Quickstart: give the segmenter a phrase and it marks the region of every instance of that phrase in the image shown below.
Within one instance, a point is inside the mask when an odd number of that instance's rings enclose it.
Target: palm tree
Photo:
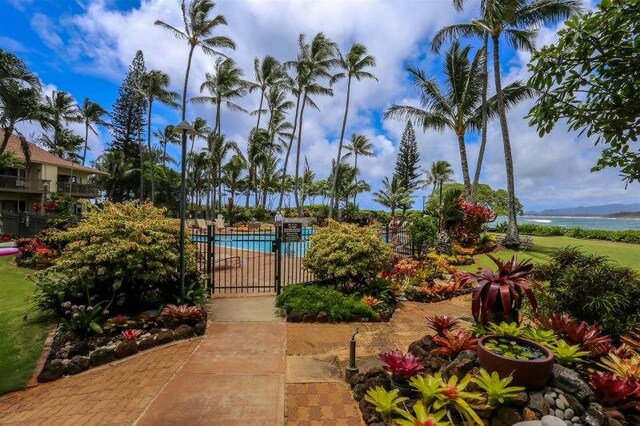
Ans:
[[[255,128],[255,130],[259,129],[261,116],[263,109],[263,102],[265,98],[265,94],[268,89],[279,83],[283,76],[283,72],[281,64],[276,59],[267,54],[261,62],[258,58],[254,58],[254,69],[256,82],[251,84],[248,91],[259,90],[260,92],[260,100],[257,112],[257,122]]]
[[[175,131],[173,125],[168,125],[162,130],[158,129],[153,133],[154,137],[158,140],[162,148],[162,152],[161,154],[163,166],[166,166],[166,162],[168,158],[166,150],[168,144],[179,144],[180,142],[179,135]]]
[[[358,168],[358,156],[372,157],[376,155],[373,151],[373,145],[365,135],[359,135],[354,133],[351,138],[350,143],[345,146],[345,150],[350,154],[354,156],[354,170],[355,168],[354,184],[357,184]],[[357,203],[356,202],[356,198],[357,194],[354,194],[353,204]]]
[[[51,95],[45,97],[45,112],[50,115],[50,120],[53,125],[53,137],[47,139],[51,145],[50,150],[57,155],[62,157],[63,148],[62,143],[63,131],[70,122],[82,122],[78,112],[78,108],[73,98],[69,93],[62,91],[52,91]]]
[[[206,118],[198,117],[193,121],[192,125],[194,129],[193,133],[189,137],[191,141],[190,149],[189,151],[189,155],[193,154],[194,147],[196,139],[202,138],[206,138],[211,132],[211,128],[207,124]]]
[[[245,96],[248,90],[249,86],[248,82],[242,79],[243,72],[231,58],[218,58],[215,63],[214,68],[214,73],[205,73],[205,81],[201,84],[200,89],[201,94],[205,89],[209,92],[209,96],[198,96],[191,99],[192,102],[199,103],[212,103],[215,107],[214,128],[213,130],[214,134],[221,135],[221,109],[223,103],[230,110],[235,111],[248,112],[233,101],[236,99]]]
[[[226,158],[230,153],[241,156],[240,150],[236,142],[228,140],[222,135],[211,133],[208,137],[206,151],[209,162],[209,166],[211,181],[213,184],[217,179],[217,196],[218,208],[222,208],[222,181],[223,165]],[[216,184],[210,185],[213,189],[213,211],[215,211],[216,201]]]
[[[273,153],[265,156],[261,163],[261,166],[257,175],[257,188],[261,194],[261,200],[259,205],[266,208],[268,195],[271,191],[276,190],[279,179],[280,169],[279,165],[280,161]]]
[[[423,183],[424,186],[432,185],[432,192],[433,194],[437,189],[439,193],[439,208],[442,208],[443,196],[443,187],[445,183],[450,182],[454,172],[450,163],[445,160],[439,160],[431,164],[430,170],[426,171],[426,178]]]
[[[222,182],[229,190],[229,203],[230,215],[235,204],[235,195],[239,188],[241,187],[244,180],[241,178],[243,171],[247,168],[246,162],[243,156],[237,153],[236,155],[232,156],[228,163],[223,167]]]
[[[373,201],[391,209],[391,214],[394,215],[397,208],[408,209],[412,203],[411,195],[409,191],[401,186],[398,179],[394,176],[390,181],[388,177],[384,177],[382,181],[383,188],[380,190],[373,193]]]
[[[210,16],[216,4],[210,0],[192,0],[187,10],[186,0],[183,0],[181,4],[182,15],[184,24],[184,30],[180,30],[171,25],[157,19],[154,24],[170,31],[175,37],[181,40],[185,40],[189,46],[189,51],[183,89],[182,100],[182,115],[181,119],[185,121],[186,113],[186,106],[188,82],[192,58],[195,48],[200,47],[205,54],[213,56],[218,55],[225,56],[216,49],[223,48],[235,49],[235,44],[230,38],[223,36],[213,36],[214,30],[221,25],[227,25],[226,18],[222,15],[218,15],[214,17]]]
[[[100,175],[96,176],[97,182],[101,187],[107,191],[107,197],[113,201],[121,201],[126,198],[127,194],[115,193],[123,188],[122,182],[138,171],[134,166],[132,161],[127,161],[123,151],[119,150],[110,150],[103,153],[96,161],[96,167],[101,170],[107,173],[106,175]]]
[[[294,195],[299,216],[302,212],[299,196],[299,188],[298,183],[304,111],[306,104],[318,109],[310,95],[333,95],[333,91],[329,88],[321,86],[318,81],[323,78],[331,79],[329,70],[336,62],[337,45],[322,33],[318,33],[309,44],[305,42],[304,35],[299,36],[299,54],[296,60],[285,63],[285,68],[294,68],[296,85],[294,89],[300,106],[299,121],[297,125],[298,134],[297,138],[296,163],[294,181]]]
[[[264,165],[274,153],[279,152],[281,147],[271,136],[265,129],[260,129],[252,133],[247,149],[248,176],[246,194],[247,194],[245,207],[248,207],[250,196],[250,191],[254,188],[255,198],[255,204],[259,205],[257,182],[257,173],[260,167]]]
[[[79,114],[81,119],[85,125],[85,140],[82,158],[82,165],[85,165],[88,143],[89,129],[96,137],[98,134],[93,125],[108,125],[103,119],[103,116],[108,115],[107,111],[99,104],[87,98],[85,98],[82,106],[78,106]]]
[[[411,67],[407,68],[412,77],[414,84],[420,92],[422,109],[405,105],[394,105],[385,112],[385,119],[390,118],[413,121],[417,125],[422,126],[423,130],[432,129],[441,131],[448,127],[456,134],[461,161],[461,166],[465,191],[465,198],[469,199],[471,195],[471,185],[466,150],[465,136],[468,131],[476,131],[480,129],[483,111],[482,102],[482,73],[480,73],[484,56],[482,50],[478,51],[471,62],[468,57],[470,46],[460,47],[459,42],[453,42],[445,57],[444,71],[446,79],[442,89],[433,78],[427,78],[423,71]],[[503,90],[505,102],[509,107],[530,96],[533,91],[517,80]],[[486,108],[490,116],[497,113],[497,101],[493,97],[488,103]]]
[[[375,59],[372,55],[368,55],[366,47],[357,43],[352,45],[349,52],[346,57],[339,53],[338,65],[343,71],[333,75],[330,80],[331,85],[343,79],[347,78],[347,87],[345,109],[343,118],[336,162],[339,162],[342,157],[342,151],[345,131],[349,108],[351,85],[353,77],[358,81],[365,79],[375,79],[377,82],[377,77],[371,73],[365,70],[365,68],[374,67],[376,63]],[[329,206],[328,218],[332,218],[334,199],[339,175],[339,171],[334,173],[331,200]]]
[[[170,78],[168,74],[158,70],[152,70],[142,75],[140,81],[139,86],[135,89],[147,100],[147,111],[148,115],[147,124],[147,148],[150,155],[152,150],[151,141],[151,132],[152,112],[153,102],[157,100],[163,104],[173,108],[180,107],[176,100],[180,98],[177,92],[169,90]],[[154,171],[156,162],[154,158],[150,158],[151,166],[151,201],[155,202],[155,176]],[[144,200],[144,183],[143,170],[144,158],[142,146],[140,152],[140,167],[141,171],[140,188],[140,200]]]
[[[441,39],[465,36],[487,37],[491,39],[493,51],[494,80],[496,89],[497,110],[501,127],[507,180],[508,202],[508,221],[506,234],[503,242],[505,246],[518,247],[520,243],[517,226],[516,213],[515,183],[510,138],[506,116],[507,100],[502,88],[500,61],[500,39],[504,36],[505,41],[514,48],[529,51],[534,49],[533,42],[540,26],[554,24],[581,10],[581,2],[577,0],[514,0],[508,2],[484,1],[481,8],[481,18],[473,21],[468,24],[461,24],[442,29]]]

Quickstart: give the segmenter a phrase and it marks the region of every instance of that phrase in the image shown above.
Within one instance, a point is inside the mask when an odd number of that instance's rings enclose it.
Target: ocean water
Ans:
[[[517,217],[518,224],[535,224],[549,226],[557,226],[569,228],[576,228],[608,230],[616,231],[623,230],[640,230],[640,219],[613,218],[601,217],[583,217],[561,216],[534,216],[526,215]],[[505,216],[498,216],[494,223],[489,226],[494,226],[499,223],[508,221]]]

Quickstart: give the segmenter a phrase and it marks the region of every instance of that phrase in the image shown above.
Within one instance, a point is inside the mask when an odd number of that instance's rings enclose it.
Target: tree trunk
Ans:
[[[520,244],[520,242],[517,225],[515,195],[515,188],[513,162],[507,121],[506,116],[503,93],[501,84],[499,48],[499,35],[495,34],[492,36],[493,42],[494,74],[497,97],[498,109],[500,120],[504,150],[507,182],[508,200],[508,222],[506,235],[503,241],[504,246],[517,248]]]
[[[85,121],[85,139],[83,157],[82,164],[84,167],[85,163],[87,150],[88,143],[89,123],[88,121]]]
[[[261,113],[263,104],[264,96],[264,89],[261,89],[261,93],[259,107],[257,121],[256,128],[256,132],[259,127],[261,117]]]
[[[465,140],[464,133],[457,135],[458,142],[461,160],[461,165],[463,177],[464,187],[465,199],[469,200],[471,193],[471,185],[468,164],[467,157]]]
[[[358,172],[357,165],[358,155],[356,150],[354,150],[354,170],[355,168],[354,184],[357,185],[358,177]],[[356,204],[356,198],[358,193],[356,188],[356,192],[354,192],[353,203]]]
[[[182,109],[181,120],[185,120],[186,114],[186,107],[187,93],[188,81],[190,72],[192,57],[195,47],[195,46],[191,45],[188,57],[188,62],[185,74],[185,79],[183,88],[182,105]]]
[[[349,108],[350,93],[351,79],[351,74],[349,74],[347,84],[347,91],[346,98],[345,111],[342,124],[337,157],[335,165],[336,169],[335,168],[332,186],[331,199],[329,207],[328,218],[332,220],[333,209],[336,193],[341,161],[341,155],[343,144],[344,136],[348,114]]]
[[[218,178],[218,204],[220,209],[222,210],[222,164],[219,164],[218,167],[217,180]]]
[[[164,141],[163,146],[163,166],[167,167],[166,166],[166,151],[167,141]]]
[[[252,185],[254,179],[253,172],[254,167],[252,163],[249,163],[248,166],[247,186],[246,193],[245,208],[248,208],[251,195],[251,191]]]
[[[479,150],[478,158],[473,182],[471,190],[471,196],[470,201],[475,204],[477,200],[477,191],[483,160],[487,139],[487,124],[488,120],[487,115],[487,101],[488,79],[488,35],[485,34],[483,44],[485,52],[484,65],[483,90],[482,107],[482,120],[481,143]]]
[[[140,203],[144,203],[144,151],[142,139],[138,136],[139,147],[140,165]]]
[[[283,173],[279,200],[278,209],[279,211],[282,207],[283,201],[287,174],[287,170],[288,162],[293,142],[298,121],[298,117],[300,100],[300,93],[296,100],[296,110],[294,120],[294,124],[291,135],[290,141],[288,145],[285,157],[283,168]]]
[[[298,141],[296,155],[296,163],[294,185],[294,194],[296,205],[298,212],[298,216],[302,216],[302,205],[300,204],[299,193],[299,168],[300,164],[301,142],[303,119],[303,115],[307,98],[307,93],[305,91],[300,111],[300,114],[298,130]]]
[[[10,123],[8,126],[3,128],[4,133],[3,138],[2,144],[0,146],[0,155],[1,155],[5,152],[9,139],[12,134],[14,130],[14,123]]]
[[[151,179],[151,200],[153,204],[155,201],[155,172],[154,174],[155,163],[152,152],[151,145],[151,124],[152,108],[152,104],[153,100],[150,100],[149,104],[148,119],[148,139],[147,141],[148,151],[150,155]]]

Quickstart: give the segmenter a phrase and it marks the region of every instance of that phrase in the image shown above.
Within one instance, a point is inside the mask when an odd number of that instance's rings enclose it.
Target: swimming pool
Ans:
[[[235,233],[215,234],[214,237],[213,245],[232,249],[254,251],[266,253],[271,253],[276,236],[275,232],[256,232],[254,233]],[[299,256],[304,256],[310,244],[308,237],[314,233],[313,228],[303,228],[302,233],[302,242],[282,243],[282,254],[295,254]],[[192,237],[194,242],[201,242],[206,241],[207,236],[201,235]]]

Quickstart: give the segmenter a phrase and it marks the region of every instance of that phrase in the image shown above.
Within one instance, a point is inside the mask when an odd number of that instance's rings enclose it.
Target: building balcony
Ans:
[[[74,196],[93,198],[99,196],[99,190],[97,186],[89,184],[84,184],[69,182],[57,182],[57,193],[68,194]]]
[[[51,181],[39,179],[31,179],[8,175],[0,175],[0,191],[5,191],[29,193],[35,193],[39,194],[45,192],[45,185],[48,185]]]

